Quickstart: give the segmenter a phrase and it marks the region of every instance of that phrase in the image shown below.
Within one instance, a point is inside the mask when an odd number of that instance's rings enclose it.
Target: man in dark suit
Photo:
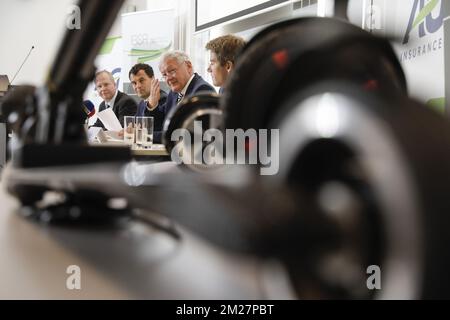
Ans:
[[[162,104],[159,104],[160,93],[159,82],[156,78],[152,80],[151,88],[147,106],[150,110],[154,110],[164,118],[167,116],[171,109],[179,103],[183,98],[188,97],[202,91],[206,91],[215,92],[215,89],[200,76],[196,73],[194,73],[192,64],[187,54],[181,51],[171,51],[162,56],[159,68],[163,78],[167,83],[171,89],[168,94],[166,102]],[[162,133],[155,128],[154,137],[155,142],[160,142]]]
[[[148,101],[150,94],[152,80],[154,79],[154,73],[152,68],[149,64],[138,63],[131,68],[129,72],[129,78],[134,90],[139,97],[143,99],[138,105],[137,109],[136,116],[146,116],[154,118],[154,131],[161,131],[162,129],[164,119],[164,115],[156,110],[150,110],[148,107]],[[163,105],[166,101],[167,97],[167,93],[160,89],[160,97],[157,105]]]
[[[113,111],[116,115],[121,125],[123,125],[124,116],[133,116],[136,114],[137,106],[136,102],[129,96],[117,90],[115,81],[111,73],[107,71],[101,71],[95,74],[95,83],[96,89],[101,97],[104,101],[100,104],[99,108],[99,112],[111,107]],[[99,118],[94,126],[105,128],[102,123]]]

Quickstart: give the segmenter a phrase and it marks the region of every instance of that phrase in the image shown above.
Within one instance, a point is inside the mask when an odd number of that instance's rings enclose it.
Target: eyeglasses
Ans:
[[[175,77],[175,76],[177,72],[177,68],[170,71],[167,71],[167,73],[162,73],[162,78],[165,82],[169,76],[171,77]]]

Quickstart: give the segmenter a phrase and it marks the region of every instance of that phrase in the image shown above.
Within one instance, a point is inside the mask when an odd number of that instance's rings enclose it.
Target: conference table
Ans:
[[[153,144],[151,148],[144,148],[140,147],[135,144],[131,145],[133,146],[129,146],[132,154],[134,158],[142,159],[145,158],[154,158],[158,157],[162,160],[169,160],[169,154],[165,148],[164,144]],[[112,138],[107,135],[107,141],[101,142],[96,139],[88,142],[90,145],[97,146],[112,146],[123,147],[127,146],[124,141],[116,138]],[[12,139],[12,134],[9,134],[8,137]]]
[[[138,156],[169,156],[168,152],[163,144],[154,144],[150,149],[146,148],[134,147],[131,148],[132,152],[133,155]]]
[[[164,160],[170,160],[169,154],[163,144],[153,144],[151,148],[144,148],[140,147],[134,144],[127,147],[130,147],[133,158],[140,160],[146,159],[153,160],[157,159]],[[109,139],[108,141],[100,143],[99,141],[91,141],[90,144],[97,146],[112,146],[123,147],[127,146],[123,140],[113,139]]]

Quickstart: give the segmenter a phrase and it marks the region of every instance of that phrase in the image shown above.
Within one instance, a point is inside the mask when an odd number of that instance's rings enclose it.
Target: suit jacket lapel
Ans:
[[[185,97],[189,96],[192,92],[194,89],[198,76],[198,74],[196,73],[194,73],[194,77],[188,87],[184,96]]]
[[[122,95],[122,94],[119,90],[116,97],[116,98],[114,102],[113,111],[115,114],[119,114],[118,113],[120,99]]]
[[[103,101],[99,106],[99,112],[103,111],[104,109],[105,111],[106,106],[105,101]]]

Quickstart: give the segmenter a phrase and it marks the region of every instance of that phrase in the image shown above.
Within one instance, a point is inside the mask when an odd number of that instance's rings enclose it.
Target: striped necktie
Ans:
[[[183,94],[182,93],[178,93],[177,96],[177,103],[178,103],[182,100],[183,96]]]

